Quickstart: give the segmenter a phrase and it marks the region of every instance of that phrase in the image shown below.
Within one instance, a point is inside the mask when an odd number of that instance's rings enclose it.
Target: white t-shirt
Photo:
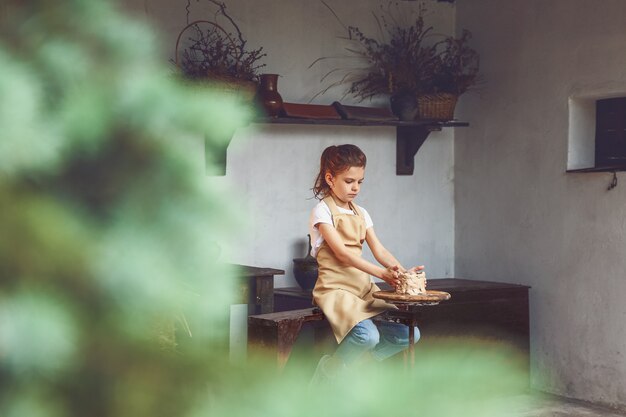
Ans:
[[[311,256],[316,257],[317,252],[324,241],[324,239],[316,225],[322,223],[333,225],[331,212],[329,207],[324,201],[320,201],[313,209],[311,215],[309,228],[311,237]],[[362,212],[365,219],[366,229],[372,227],[373,223],[371,218],[367,211],[363,207],[356,205],[357,208]],[[356,215],[352,210],[339,207],[337,207],[339,213],[342,213]]]

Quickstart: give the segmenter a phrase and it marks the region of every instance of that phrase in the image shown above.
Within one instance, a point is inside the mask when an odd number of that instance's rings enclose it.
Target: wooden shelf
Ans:
[[[279,117],[275,118],[265,117],[254,120],[257,123],[282,124],[296,124],[319,125],[335,125],[358,126],[387,126],[396,127],[400,126],[407,127],[435,127],[440,129],[442,127],[462,127],[469,126],[470,123],[453,120],[449,121],[425,120],[406,121],[394,120],[374,120],[338,119],[314,119]]]
[[[396,175],[412,175],[414,171],[414,157],[431,132],[440,130],[445,127],[467,127],[470,123],[453,120],[449,121],[423,120],[410,121],[388,120],[366,120],[344,119],[305,119],[280,117],[278,118],[259,118],[254,123],[275,124],[306,125],[354,126],[387,126],[396,128]]]

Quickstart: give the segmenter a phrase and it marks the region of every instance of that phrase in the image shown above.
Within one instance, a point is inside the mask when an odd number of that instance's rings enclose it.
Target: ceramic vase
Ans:
[[[416,118],[418,111],[418,105],[416,96],[412,92],[402,92],[394,93],[390,98],[390,107],[393,114],[403,121],[410,121]]]
[[[273,117],[278,117],[281,113],[283,105],[283,101],[281,96],[278,92],[277,86],[278,78],[278,74],[261,74],[259,77],[259,85],[256,96],[256,100],[263,108],[268,116]]]
[[[299,285],[306,290],[311,290],[315,285],[318,274],[318,264],[315,258],[311,254],[311,238],[308,234],[308,251],[305,257],[293,259],[294,266],[293,267],[294,276]]]

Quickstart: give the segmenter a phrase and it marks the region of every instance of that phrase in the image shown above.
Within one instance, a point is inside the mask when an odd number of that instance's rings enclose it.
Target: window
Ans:
[[[626,171],[626,91],[618,92],[601,92],[569,97],[568,152],[566,172],[611,172]]]
[[[595,167],[613,167],[617,166],[626,167],[626,97],[615,98],[596,100],[596,124],[595,147]]]

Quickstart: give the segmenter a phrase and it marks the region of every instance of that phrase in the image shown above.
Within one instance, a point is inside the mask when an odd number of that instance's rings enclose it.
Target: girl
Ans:
[[[353,203],[358,194],[364,178],[366,156],[356,145],[345,145],[327,147],[322,153],[319,172],[313,190],[316,198],[321,199],[312,212],[310,226],[312,241],[311,254],[318,260],[319,274],[313,292],[313,302],[321,308],[329,322],[339,346],[333,356],[325,355],[319,362],[312,382],[316,383],[323,379],[331,378],[340,367],[349,366],[365,353],[370,352],[374,359],[381,361],[405,349],[408,345],[408,328],[400,324],[381,322],[374,324],[371,318],[394,306],[371,296],[380,289],[369,279],[371,274],[396,287],[399,271],[405,271],[401,264],[381,243],[374,232],[372,220],[365,209]],[[366,241],[373,255],[382,267],[361,258],[363,241]],[[419,340],[419,331],[416,327],[415,340]],[[422,266],[412,269],[420,270]]]

